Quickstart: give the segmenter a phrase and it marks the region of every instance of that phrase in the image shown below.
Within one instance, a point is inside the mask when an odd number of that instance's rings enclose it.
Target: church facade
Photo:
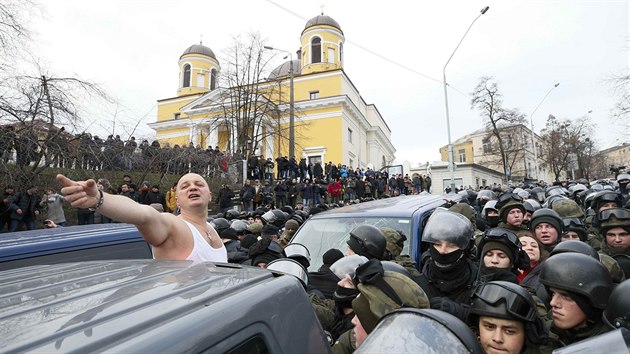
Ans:
[[[294,135],[294,149],[297,160],[304,158],[313,163],[318,161],[344,164],[353,168],[357,167],[378,169],[393,163],[395,150],[391,142],[391,130],[374,104],[367,103],[344,71],[344,35],[338,23],[329,16],[319,15],[308,21],[300,37],[300,46],[296,59],[286,61],[273,70],[267,78],[254,84],[260,87],[278,87],[280,94],[274,92],[263,98],[277,107],[276,113],[264,119],[274,120],[275,125],[263,124],[263,118],[249,131],[247,139],[260,139],[250,151],[243,151],[245,155],[253,154],[273,159],[278,156],[289,156],[289,102],[286,98],[290,88],[290,69],[293,68],[293,86],[295,114]],[[179,59],[179,85],[177,96],[158,100],[157,121],[148,125],[154,129],[161,144],[186,146],[191,143],[202,148],[218,146],[221,151],[233,151],[237,140],[244,141],[237,134],[236,126],[220,119],[225,113],[225,101],[231,99],[230,88],[219,88],[218,79],[221,74],[220,63],[212,50],[199,43],[186,49]]]

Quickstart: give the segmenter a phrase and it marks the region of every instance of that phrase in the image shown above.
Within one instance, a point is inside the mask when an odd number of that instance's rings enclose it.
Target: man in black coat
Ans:
[[[35,222],[40,213],[40,198],[37,194],[37,187],[31,185],[25,192],[21,192],[16,195],[11,206],[11,218],[9,230],[11,232],[16,232],[23,223],[26,226],[27,230],[31,230],[35,229]]]

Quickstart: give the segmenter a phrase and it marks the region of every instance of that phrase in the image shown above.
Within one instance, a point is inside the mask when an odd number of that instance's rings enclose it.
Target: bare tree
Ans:
[[[522,154],[523,144],[518,143],[519,137],[514,135],[514,130],[505,128],[512,126],[522,124],[525,120],[525,116],[516,109],[507,109],[503,107],[503,97],[498,88],[497,84],[492,77],[482,77],[472,93],[471,106],[479,111],[488,132],[486,139],[495,140],[499,149],[499,157],[497,165],[501,166],[508,181],[511,175],[511,171]]]
[[[226,50],[224,60],[226,66],[220,77],[221,86],[219,99],[215,103],[219,105],[222,111],[220,118],[215,118],[219,126],[223,126],[230,132],[233,145],[227,148],[232,155],[240,151],[244,157],[254,154],[257,150],[263,146],[263,142],[269,135],[281,141],[288,138],[288,127],[281,125],[279,119],[283,113],[283,107],[289,103],[288,80],[284,83],[280,80],[271,80],[267,78],[271,72],[270,61],[272,52],[264,49],[264,42],[258,33],[249,33],[244,40],[241,36],[234,38],[234,45]]]
[[[619,117],[627,133],[630,129],[630,75],[620,75],[614,77],[610,80],[612,83],[614,92],[618,97],[616,108],[615,123],[619,123]]]

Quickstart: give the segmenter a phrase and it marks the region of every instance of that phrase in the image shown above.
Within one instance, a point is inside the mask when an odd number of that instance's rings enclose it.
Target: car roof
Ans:
[[[117,351],[124,352],[181,351],[174,346],[193,345],[189,343],[177,343],[177,334],[192,336],[193,327],[202,325],[201,315],[206,317],[206,328],[211,317],[220,326],[232,326],[217,320],[224,311],[247,312],[247,308],[256,304],[254,297],[261,298],[260,289],[254,291],[255,296],[243,296],[247,289],[256,288],[263,283],[272,283],[269,288],[288,292],[287,284],[307,296],[295,278],[288,276],[277,276],[265,269],[228,264],[216,264],[208,262],[135,260],[70,263],[29,267],[0,272],[0,331],[4,338],[0,343],[0,352],[71,352]],[[205,336],[221,341],[220,332]],[[268,290],[269,296],[280,296],[272,290]]]
[[[69,249],[92,246],[144,241],[136,226],[129,224],[110,223],[106,224],[96,224],[77,226],[50,228],[1,234],[0,240],[0,262],[3,262],[30,256],[36,253],[41,255],[59,252],[63,249]]]
[[[418,210],[424,208],[434,208],[442,205],[446,202],[443,196],[426,194],[427,195],[407,195],[391,198],[387,198],[350,205],[315,214],[309,219],[325,219],[333,217],[370,217],[374,216],[385,217],[410,217]]]

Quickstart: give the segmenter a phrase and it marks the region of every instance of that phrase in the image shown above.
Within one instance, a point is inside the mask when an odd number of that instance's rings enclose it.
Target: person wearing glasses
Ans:
[[[529,293],[519,285],[503,281],[494,281],[478,285],[473,293],[468,321],[470,325],[478,334],[478,339],[485,353],[495,353],[514,354],[540,351],[547,344],[546,327],[543,321],[537,316],[535,302]]]
[[[523,223],[526,210],[522,199],[518,194],[512,193],[505,193],[498,198],[496,207],[499,211],[499,216],[501,221],[498,226],[507,229],[514,231],[525,229]]]
[[[550,313],[552,320],[550,327],[550,336],[556,339],[557,346],[565,346],[608,331],[608,329],[602,320],[602,313],[606,308],[609,297],[613,289],[612,281],[608,270],[598,261],[592,257],[584,254],[572,252],[563,252],[548,258],[541,266],[540,281],[544,286],[551,298],[551,309]]]
[[[623,208],[611,208],[599,212],[598,217],[600,225],[600,233],[605,239],[602,245],[601,251],[615,259],[627,277],[630,275],[630,210]]]

